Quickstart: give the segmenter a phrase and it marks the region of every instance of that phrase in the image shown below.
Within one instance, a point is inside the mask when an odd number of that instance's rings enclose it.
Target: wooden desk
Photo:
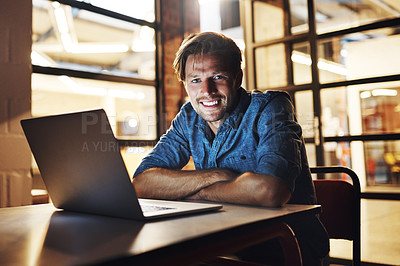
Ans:
[[[273,209],[223,204],[223,209],[219,211],[160,220],[149,222],[140,222],[136,221],[58,211],[50,204],[27,206],[0,209],[0,265],[55,265],[98,264],[131,263],[135,265],[177,265],[179,261],[183,265],[231,252],[243,246],[243,237],[250,234],[256,234],[267,227],[279,222],[305,215],[312,215],[320,211],[320,206],[314,205],[288,205],[282,208]],[[224,243],[229,243],[230,248],[224,251]]]

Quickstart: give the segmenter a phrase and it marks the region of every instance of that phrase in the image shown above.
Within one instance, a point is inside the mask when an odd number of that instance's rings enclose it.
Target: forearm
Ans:
[[[214,169],[204,170],[188,171],[174,170],[159,168],[153,168],[145,171],[134,178],[133,181],[136,191],[139,197],[146,198],[171,199],[182,199],[194,194],[211,185],[224,181],[233,180],[237,175],[231,171],[224,169]]]
[[[289,200],[291,193],[285,184],[279,179],[271,176],[252,173],[253,172],[247,172],[237,177],[235,180],[216,183],[202,189],[197,193],[189,198],[194,199],[198,199],[221,202],[253,205],[257,206],[276,207],[282,206],[284,204]]]

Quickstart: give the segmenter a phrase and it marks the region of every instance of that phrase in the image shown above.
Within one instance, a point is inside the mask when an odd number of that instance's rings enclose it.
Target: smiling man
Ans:
[[[231,113],[236,106],[239,98],[239,90],[242,80],[242,71],[233,72],[228,62],[222,55],[214,54],[205,54],[203,55],[189,55],[187,59],[185,71],[185,79],[184,83],[191,103],[193,108],[209,125],[215,135],[219,126],[224,122],[226,115]]]
[[[241,86],[243,74],[241,67],[241,51],[231,39],[216,33],[206,32],[192,35],[185,39],[177,53],[174,64],[178,79],[183,82],[190,101],[184,105],[172,123],[171,127],[162,137],[151,153],[145,157],[135,172],[133,182],[139,197],[163,199],[195,199],[270,207],[279,207],[287,203],[308,204],[315,204],[315,194],[306,155],[301,127],[295,120],[293,107],[288,95],[283,92],[247,93]],[[290,225],[299,239],[304,265],[320,265],[321,259],[329,252],[329,241],[325,230],[317,217],[295,221]],[[271,263],[273,257],[280,252],[271,251],[276,245],[267,245],[249,249],[238,254],[240,257],[257,262]],[[189,161],[192,156],[196,170],[188,171],[181,170]]]

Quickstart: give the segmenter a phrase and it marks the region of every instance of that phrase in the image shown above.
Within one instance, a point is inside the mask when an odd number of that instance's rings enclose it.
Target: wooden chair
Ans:
[[[360,202],[360,183],[358,177],[354,171],[347,167],[337,166],[328,167],[324,166],[320,166],[316,167],[310,167],[311,173],[318,174],[318,179],[314,181],[317,199],[317,203],[322,206],[322,211],[320,217],[321,221],[327,229],[328,234],[331,239],[341,239],[352,240],[353,265],[360,265],[361,261],[361,232],[360,227],[361,223]],[[345,173],[351,178],[352,183],[342,179],[319,179],[322,175],[329,173]]]

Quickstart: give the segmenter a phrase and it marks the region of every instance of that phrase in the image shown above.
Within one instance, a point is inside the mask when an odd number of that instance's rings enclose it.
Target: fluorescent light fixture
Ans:
[[[155,45],[153,43],[149,43],[143,42],[141,40],[137,40],[133,42],[132,46],[132,50],[135,52],[151,52],[155,51]]]
[[[373,90],[372,91],[372,95],[375,96],[397,96],[397,90],[391,89],[375,89]]]
[[[319,69],[324,70],[341,75],[347,75],[347,69],[342,65],[337,63],[322,59],[318,59],[318,65],[317,65]],[[309,66],[311,66],[312,62],[311,57],[307,54],[302,53],[295,51],[293,51],[291,58],[293,62]]]
[[[55,8],[59,8],[61,5],[59,2],[55,1],[53,3],[52,1],[52,6]]]
[[[360,93],[360,98],[365,99],[371,97],[371,92],[369,91],[364,91]]]
[[[375,89],[371,91],[364,91],[360,93],[360,98],[364,99],[368,98],[372,96],[397,96],[397,90],[393,89]]]
[[[311,66],[312,61],[310,56],[305,54],[294,51],[293,52],[291,58],[292,61],[298,63],[306,65]]]
[[[73,29],[73,25],[70,25],[67,16],[65,9],[61,6],[59,2],[53,2],[52,5],[54,9],[55,10],[53,10],[56,23],[56,28],[59,34],[60,39],[63,46],[66,51],[69,52],[71,51],[76,42],[76,39],[73,30],[71,31],[71,27]]]
[[[125,44],[115,43],[117,44],[112,44],[88,43],[79,43],[81,44],[77,44],[69,46],[66,50],[71,53],[82,54],[86,54],[107,53],[124,53],[128,51],[129,51],[129,46]]]
[[[72,42],[71,35],[68,33],[61,33],[61,41],[65,50],[68,52],[71,52],[73,47],[74,46]]]
[[[54,9],[54,14],[56,22],[58,32],[59,32],[62,44],[65,50],[70,53],[83,54],[113,53],[124,53],[129,51],[129,46],[125,44],[121,43],[78,43],[77,39],[75,35],[72,18],[68,19],[66,11],[58,2],[53,2],[52,5]],[[145,48],[149,49],[148,44]],[[154,46],[153,50],[156,48]]]
[[[59,80],[68,87],[72,89],[75,93],[87,95],[100,96],[105,96],[107,95],[107,91],[105,88],[91,87],[84,86],[80,85],[74,81],[68,76],[63,75],[58,77]]]
[[[322,70],[324,70],[341,75],[346,76],[347,74],[347,69],[342,65],[336,63],[321,59],[319,59],[318,62],[318,68]]]
[[[32,50],[31,55],[31,60],[32,64],[47,67],[54,66],[55,64],[51,59],[44,55],[34,50]]]
[[[59,80],[65,85],[74,91],[75,93],[80,94],[98,96],[107,96],[116,98],[127,99],[143,100],[145,96],[144,93],[140,92],[135,92],[126,90],[110,89],[109,90],[105,88],[97,87],[83,86],[77,83],[68,76],[64,75],[58,77]]]
[[[58,3],[58,7],[57,5],[53,5],[54,9],[54,14],[55,16],[58,29],[61,34],[70,32],[69,31],[69,27],[66,15],[64,11],[61,7],[58,2],[55,3]]]

